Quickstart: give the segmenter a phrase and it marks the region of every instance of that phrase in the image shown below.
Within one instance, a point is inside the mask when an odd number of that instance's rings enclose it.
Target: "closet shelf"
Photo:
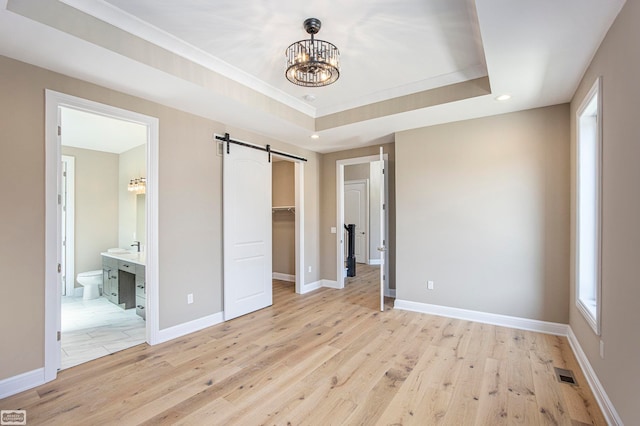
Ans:
[[[273,206],[272,209],[272,213],[274,213],[278,211],[285,211],[295,213],[295,206]]]

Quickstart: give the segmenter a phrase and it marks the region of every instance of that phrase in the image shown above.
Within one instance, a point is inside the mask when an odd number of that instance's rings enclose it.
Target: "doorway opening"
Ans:
[[[358,264],[367,265],[365,269],[368,273],[379,264],[381,272],[379,276],[381,284],[380,294],[381,310],[384,305],[384,296],[391,294],[389,290],[389,273],[384,270],[384,265],[388,265],[389,254],[386,248],[388,239],[388,213],[385,200],[388,199],[388,176],[387,171],[388,154],[383,154],[381,149],[381,155],[368,156],[336,161],[336,183],[337,229],[340,235],[337,239],[336,275],[339,288],[343,288],[348,281],[346,264],[348,235],[345,226],[350,222],[356,225],[356,236],[352,239],[355,243],[356,275]]]
[[[147,129],[144,125],[67,107],[60,107],[62,133],[60,137],[62,157],[61,196],[62,279],[65,290],[61,305],[61,370],[146,342],[146,330],[144,314],[146,302],[144,295],[144,254],[146,250],[146,191],[141,184],[135,189],[129,182],[146,178]],[[136,284],[142,286],[135,292]]]
[[[297,254],[296,245],[296,220],[299,213],[296,209],[295,178],[295,162],[286,158],[273,156],[272,161],[272,274],[274,285],[281,285],[295,293],[296,276],[303,271],[296,271],[296,258]]]
[[[158,119],[144,115],[52,91],[46,90],[46,157],[46,251],[45,332],[45,382],[55,379],[58,370],[74,365],[74,361],[63,362],[62,343],[65,331],[82,328],[80,316],[82,310],[87,310],[96,336],[102,334],[94,322],[110,307],[119,314],[132,306],[136,307],[136,288],[125,284],[121,296],[129,292],[126,303],[108,298],[115,291],[110,285],[122,269],[123,283],[142,285],[140,293],[147,320],[136,314],[138,309],[128,310],[127,315],[140,324],[135,336],[114,333],[108,349],[87,348],[96,358],[124,348],[129,344],[155,343],[158,334],[157,195],[158,157]],[[101,137],[107,132],[100,123],[137,129],[137,141],[118,148],[99,146]],[[122,268],[116,267],[105,273],[102,253],[121,256],[124,260]],[[129,180],[142,177],[147,181],[143,195],[139,184],[136,191],[129,191]],[[111,133],[105,140],[124,142]],[[65,304],[65,323],[63,328],[63,300]]]

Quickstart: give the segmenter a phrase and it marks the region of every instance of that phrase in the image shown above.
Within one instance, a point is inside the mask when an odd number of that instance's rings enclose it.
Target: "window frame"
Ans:
[[[596,335],[601,335],[602,265],[602,153],[603,149],[602,138],[603,134],[602,95],[602,78],[600,75],[584,98],[576,112],[576,193],[575,226],[575,302],[577,307]],[[587,302],[581,298],[581,262],[580,258],[581,248],[581,211],[580,207],[581,201],[581,153],[581,133],[581,121],[593,100],[596,96],[595,155],[594,164],[595,168],[594,207],[595,226],[593,240],[595,256],[594,275],[595,287],[594,291],[595,307],[591,308]]]

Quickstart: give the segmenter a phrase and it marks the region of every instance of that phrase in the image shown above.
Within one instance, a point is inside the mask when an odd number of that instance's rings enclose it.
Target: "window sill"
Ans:
[[[598,320],[597,309],[596,301],[579,299],[576,302],[576,306],[592,329],[596,335],[600,336],[600,325]]]

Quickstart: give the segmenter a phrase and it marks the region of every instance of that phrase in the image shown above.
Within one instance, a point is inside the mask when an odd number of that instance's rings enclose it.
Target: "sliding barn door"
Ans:
[[[224,317],[228,320],[272,305],[272,263],[271,166],[266,152],[230,143],[228,154],[226,145],[223,150],[223,217],[224,281]]]

